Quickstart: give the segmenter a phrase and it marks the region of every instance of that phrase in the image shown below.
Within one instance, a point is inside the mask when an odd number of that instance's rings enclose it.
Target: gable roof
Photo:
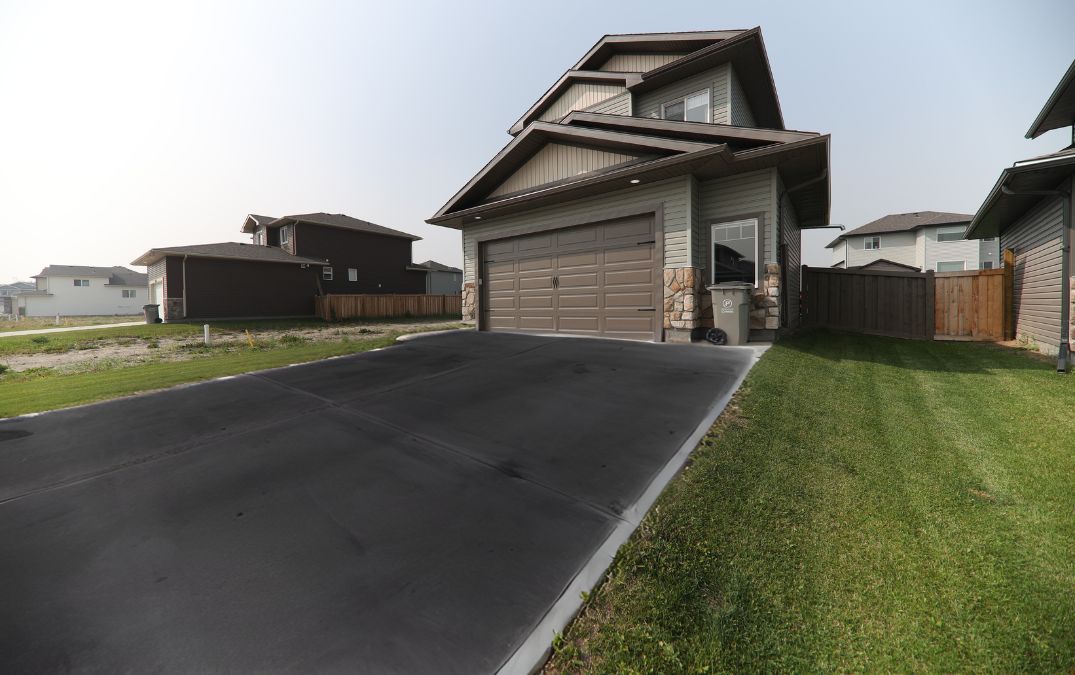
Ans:
[[[512,140],[495,156],[437,212],[431,220],[438,220],[450,212],[476,205],[546,144],[552,141],[558,141],[608,149],[625,150],[653,156],[664,156],[714,148],[723,145],[639,135],[598,129],[591,129],[545,122],[534,122]]]
[[[1033,139],[1051,130],[1075,125],[1075,61],[1074,59],[1053,92],[1025,135],[1026,139]]]
[[[231,242],[155,248],[148,251],[136,259],[131,264],[143,266],[153,265],[166,256],[177,255],[205,258],[241,260],[280,263],[311,264],[321,265],[329,261],[323,259],[311,258],[293,255],[277,247]]]
[[[849,231],[842,233],[835,238],[826,248],[832,248],[842,240],[851,237],[865,235],[911,231],[930,226],[969,223],[974,216],[968,214],[928,211],[914,212],[888,215]]]
[[[896,262],[884,258],[880,258],[864,265],[848,268],[849,269],[862,269],[867,270],[872,269],[876,269],[896,271],[907,271],[920,272],[919,268],[915,266]]]
[[[462,273],[462,270],[458,268],[445,265],[432,260],[428,260],[417,265],[427,268],[433,271],[457,273]]]
[[[759,127],[783,129],[784,123],[775,85],[759,27],[751,29],[684,33],[663,33],[603,36],[573,68],[568,70],[509,128],[509,134],[516,135],[541,115],[547,107],[576,82],[591,81],[621,82],[632,95],[645,92],[727,62],[731,63],[739,77],[740,83]],[[637,52],[684,52],[689,52],[680,58],[644,73],[628,73],[596,70],[614,54]]]
[[[266,226],[270,223],[276,220],[277,218],[255,214],[248,214],[244,219],[243,225],[241,231],[245,233],[252,233],[256,227],[262,226]]]
[[[421,240],[421,237],[342,214],[331,214],[320,212],[314,213],[284,216],[273,221],[270,225],[274,227],[286,224],[290,222],[302,222],[380,235],[402,238],[414,241]]]
[[[1069,148],[1055,153],[1017,163],[1003,170],[996,183],[973,218],[966,237],[976,239],[997,236],[1048,195],[1039,194],[1043,191],[1054,190],[1075,173],[1075,148]],[[1027,192],[1040,192],[1038,194],[1024,194]]]
[[[127,268],[118,266],[108,267],[61,265],[48,265],[34,278],[55,276],[68,277],[108,278],[107,285],[118,285],[141,286],[147,285],[148,280],[146,275]]]

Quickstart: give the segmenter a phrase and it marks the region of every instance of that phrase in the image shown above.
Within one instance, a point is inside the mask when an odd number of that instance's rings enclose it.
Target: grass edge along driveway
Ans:
[[[947,342],[917,342],[817,331],[778,342],[752,370],[741,391],[614,561],[604,584],[591,595],[582,613],[556,641],[547,672],[639,673],[821,670],[1068,671],[1075,662],[1075,445],[1075,375],[1059,376],[1046,361],[989,345]]]
[[[79,373],[5,383],[0,380],[0,419],[28,413],[63,408],[220,377],[367,351],[392,345],[402,333],[393,333],[370,339],[311,343],[269,350],[245,349],[189,360],[152,363],[118,369]]]

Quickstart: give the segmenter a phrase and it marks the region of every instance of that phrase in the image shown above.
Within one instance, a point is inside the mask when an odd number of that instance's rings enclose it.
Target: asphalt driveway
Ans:
[[[655,479],[730,393],[753,359],[748,350],[466,332],[415,339],[387,350],[226,379],[46,415],[0,421],[0,672],[492,672],[506,664],[613,533],[632,520]]]

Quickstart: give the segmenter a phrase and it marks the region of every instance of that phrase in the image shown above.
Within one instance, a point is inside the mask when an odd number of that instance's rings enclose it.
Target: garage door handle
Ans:
[[[654,312],[657,310],[654,308],[640,308],[636,311],[645,312]]]
[[[559,278],[558,276],[554,276],[552,280],[552,283],[554,288],[558,288],[559,286]]]
[[[654,244],[656,240],[650,240],[646,241],[641,241],[636,243],[636,245]]]

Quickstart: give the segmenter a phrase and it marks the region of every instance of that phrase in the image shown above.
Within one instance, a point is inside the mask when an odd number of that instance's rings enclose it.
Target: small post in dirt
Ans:
[[[1015,257],[1014,250],[1009,248],[1003,251],[1003,268],[1004,272],[1003,293],[1003,304],[1004,310],[1003,328],[1004,340],[1015,340],[1014,313],[1014,279]]]
[[[210,329],[209,324],[203,324],[204,346],[210,346],[211,344],[210,333]]]

